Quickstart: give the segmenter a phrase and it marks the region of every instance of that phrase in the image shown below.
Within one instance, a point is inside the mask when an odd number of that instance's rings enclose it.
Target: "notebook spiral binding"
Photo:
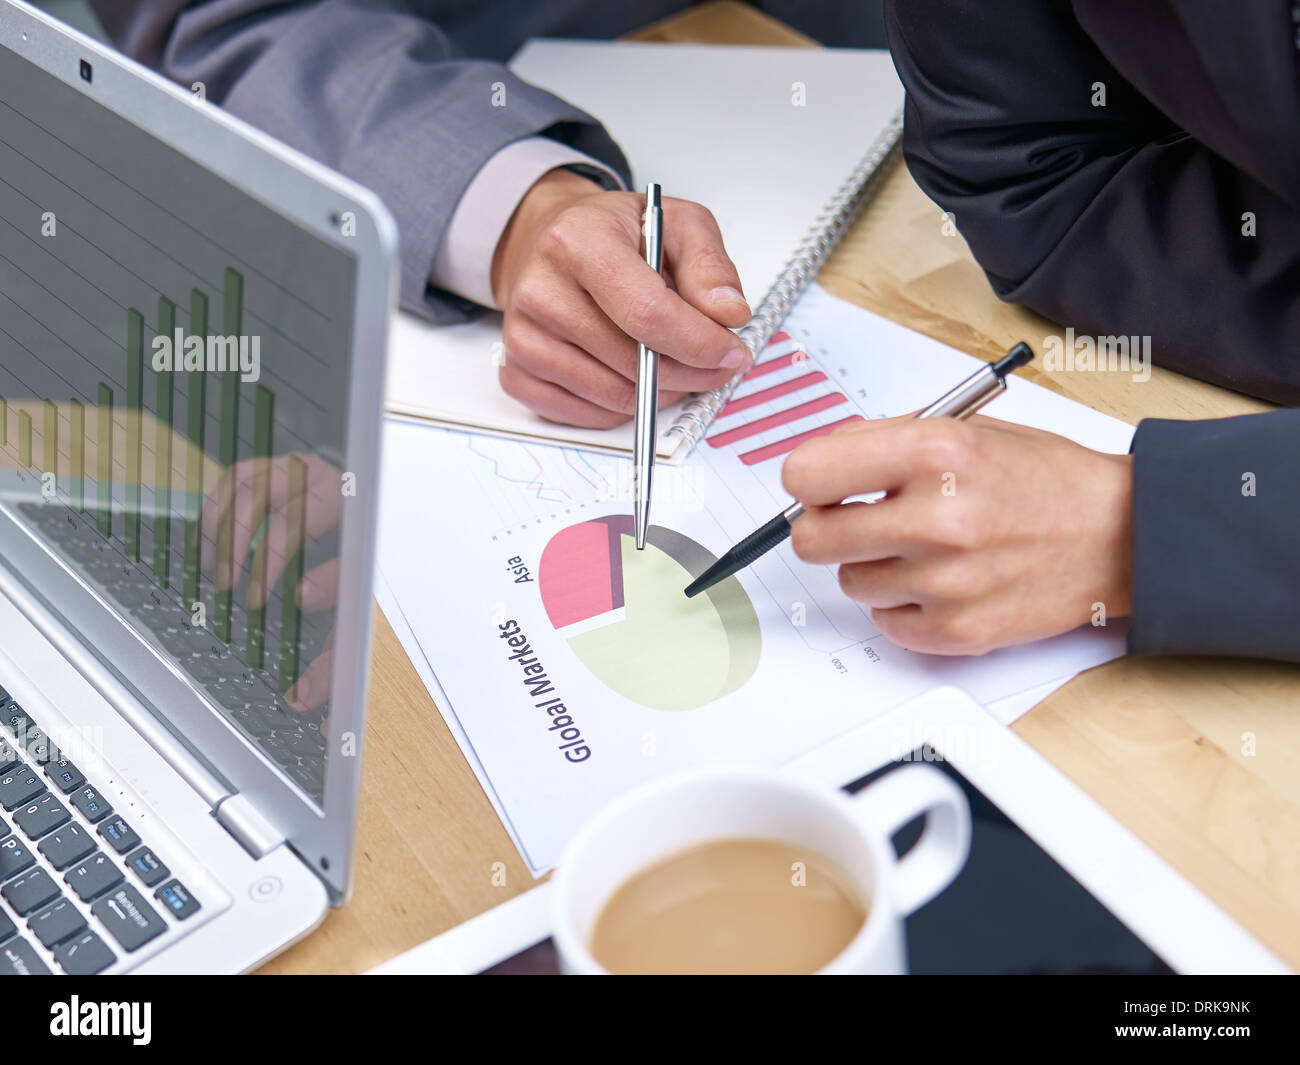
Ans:
[[[887,125],[820,215],[796,249],[746,325],[737,334],[754,353],[761,352],[787,315],[878,187],[897,153],[904,125],[901,111]],[[738,376],[719,388],[697,395],[686,404],[665,435],[678,435],[686,440],[689,450],[699,443],[742,379]]]

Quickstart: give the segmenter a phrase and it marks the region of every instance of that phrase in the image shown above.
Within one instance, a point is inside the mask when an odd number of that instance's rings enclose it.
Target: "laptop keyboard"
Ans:
[[[0,975],[37,975],[60,971],[73,975],[96,975],[180,926],[202,910],[202,904],[172,872],[149,844],[54,745],[39,724],[0,687]]]
[[[272,688],[256,679],[239,655],[229,649],[245,646],[247,614],[236,605],[231,614],[231,647],[222,646],[208,630],[192,625],[190,616],[177,599],[162,594],[150,573],[124,563],[122,558],[88,520],[73,520],[63,508],[24,503],[19,509],[49,541],[59,545],[85,576],[106,590],[119,607],[153,635],[154,639],[276,764],[278,768],[318,802],[323,798],[326,744],[320,728],[330,712],[328,701],[312,713],[298,713]],[[324,651],[326,633],[317,631],[312,615],[305,615],[301,637],[303,661],[310,661]],[[278,647],[281,635],[280,618],[270,615],[265,619],[266,647]],[[202,583],[204,601],[211,601],[212,586],[205,576]]]

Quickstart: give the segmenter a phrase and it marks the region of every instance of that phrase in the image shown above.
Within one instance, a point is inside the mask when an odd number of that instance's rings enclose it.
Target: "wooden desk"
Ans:
[[[1013,729],[1292,966],[1300,968],[1300,759],[1300,667],[1244,661],[1167,659],[1114,661],[1079,676],[1016,722]],[[532,886],[533,882],[386,620],[377,612],[354,895],[347,906],[331,913],[320,930],[263,968],[267,972],[360,972]],[[997,301],[959,236],[944,236],[941,213],[900,166],[819,277],[830,292],[974,354],[992,358],[1023,337],[1036,344],[1059,329],[1045,319]],[[1037,367],[1026,375],[1039,383],[1132,423],[1146,416],[1200,418],[1266,409],[1260,402],[1157,369],[1145,385],[1116,374],[1050,374]],[[643,40],[774,45],[814,43],[742,4],[724,2],[698,7],[634,35]]]

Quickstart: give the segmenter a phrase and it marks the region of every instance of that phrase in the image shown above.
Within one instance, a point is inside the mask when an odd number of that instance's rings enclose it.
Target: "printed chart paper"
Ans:
[[[780,485],[780,461],[797,443],[852,418],[894,415],[920,408],[975,369],[979,361],[814,289],[804,298],[688,463],[657,470],[652,532],[645,552],[634,550],[630,515],[631,463],[624,459],[390,420],[386,427],[380,571],[402,613],[408,651],[427,660],[461,729],[470,759],[491,782],[490,794],[534,872],[550,867],[576,826],[605,802],[635,784],[670,771],[708,763],[780,765],[938,684],[956,684],[987,704],[1034,692],[1123,652],[1123,629],[1086,629],[974,659],[920,655],[895,646],[875,629],[868,610],[841,594],[834,568],[802,564],[786,544],[704,595],[687,600],[681,590],[725,549],[789,503]],[[1132,428],[1018,379],[986,412],[1061,433],[1102,451],[1126,451]]]

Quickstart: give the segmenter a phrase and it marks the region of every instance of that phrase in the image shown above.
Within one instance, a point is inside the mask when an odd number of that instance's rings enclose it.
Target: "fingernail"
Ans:
[[[712,303],[737,303],[742,305],[748,310],[749,304],[741,292],[732,286],[719,286],[711,290],[709,297]]]
[[[726,368],[733,369],[737,369],[744,365],[749,357],[749,353],[747,349],[743,347],[736,347],[727,353],[721,361],[721,365]]]

